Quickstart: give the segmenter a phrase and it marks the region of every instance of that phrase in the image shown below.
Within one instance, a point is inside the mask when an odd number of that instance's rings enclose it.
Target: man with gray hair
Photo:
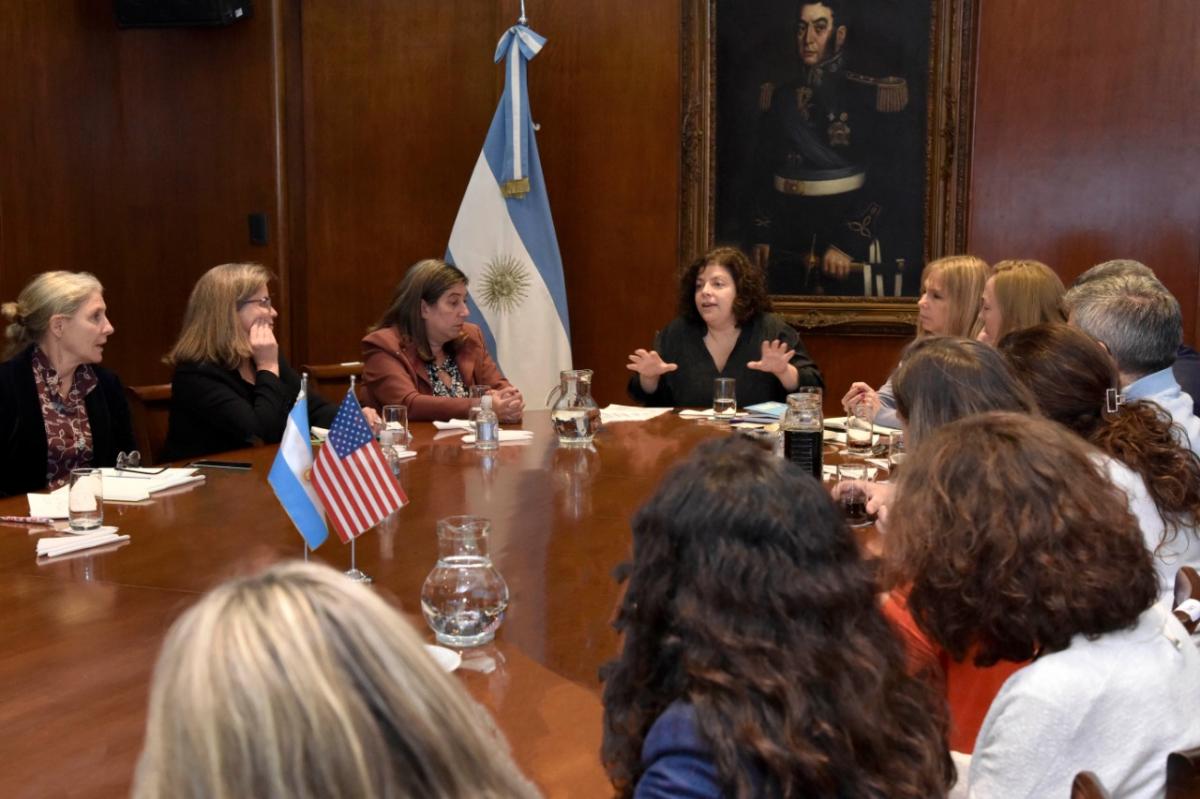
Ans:
[[[1165,410],[1187,437],[1179,442],[1200,455],[1200,419],[1195,416],[1193,398],[1182,391],[1172,371],[1176,352],[1182,340],[1182,319],[1179,303],[1161,283],[1143,275],[1125,274],[1086,281],[1073,287],[1064,298],[1070,323],[1097,339],[1111,353],[1119,372],[1122,392],[1128,400],[1152,400]]]
[[[1195,404],[1200,398],[1200,353],[1182,342],[1177,349],[1175,362],[1172,370],[1183,391],[1193,398],[1193,412],[1200,416]],[[1099,264],[1089,269],[1076,278],[1072,286],[1074,288],[1096,280],[1113,277],[1132,275],[1145,277],[1157,280],[1155,273],[1147,266],[1139,261],[1128,259],[1114,259]]]

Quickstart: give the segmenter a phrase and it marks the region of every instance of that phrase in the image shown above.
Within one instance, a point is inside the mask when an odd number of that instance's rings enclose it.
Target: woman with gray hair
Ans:
[[[535,797],[539,794],[519,773],[492,721],[426,653],[418,636],[397,612],[370,589],[350,582],[329,567],[289,562],[217,587],[186,612],[169,631],[155,670],[145,739],[132,794],[136,799],[257,797],[263,799],[334,797],[441,797],[447,799]]]
[[[92,274],[53,271],[40,274],[27,284],[15,302],[4,303],[0,310],[9,321],[6,331],[6,361],[0,364],[0,442],[4,454],[0,461],[0,497],[64,485],[73,468],[114,465],[119,451],[134,449],[130,412],[118,376],[98,366],[103,356],[103,349],[114,328],[107,318],[102,286]]]

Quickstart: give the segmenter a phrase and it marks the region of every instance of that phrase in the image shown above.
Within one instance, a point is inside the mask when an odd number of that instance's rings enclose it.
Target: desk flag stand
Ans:
[[[357,536],[350,539],[350,569],[344,572],[345,576],[353,582],[366,584],[374,582],[372,578],[356,566],[356,552],[355,547]],[[356,396],[356,386],[355,388],[356,376],[350,375],[350,392]]]
[[[307,401],[308,391],[308,378],[309,376],[307,372],[303,372],[302,375],[301,387],[299,396]],[[304,562],[309,564],[310,558],[310,548],[307,539],[302,536],[304,543]],[[311,426],[309,431],[305,431],[311,439]]]

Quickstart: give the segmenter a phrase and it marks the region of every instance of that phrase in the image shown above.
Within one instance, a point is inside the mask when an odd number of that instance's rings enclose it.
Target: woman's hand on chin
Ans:
[[[279,365],[278,344],[273,333],[271,319],[260,319],[251,326],[249,333],[249,343],[255,371],[267,371],[279,376]]]

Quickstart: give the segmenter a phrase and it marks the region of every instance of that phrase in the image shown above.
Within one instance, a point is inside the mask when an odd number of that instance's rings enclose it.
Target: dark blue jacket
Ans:
[[[720,785],[715,764],[708,746],[700,737],[693,706],[680,700],[670,705],[655,721],[648,733],[642,747],[642,763],[645,769],[635,789],[634,799],[718,799],[724,795]]]

